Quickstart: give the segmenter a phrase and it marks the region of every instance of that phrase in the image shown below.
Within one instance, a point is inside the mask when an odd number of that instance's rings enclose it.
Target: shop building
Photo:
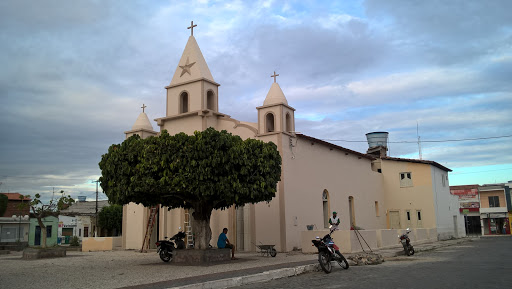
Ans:
[[[480,208],[480,204],[479,185],[474,184],[472,185],[450,186],[450,193],[458,197],[459,203],[459,210],[460,214],[464,219],[466,235],[481,235],[482,233],[481,221]]]
[[[510,228],[509,217],[507,205],[507,199],[505,187],[505,184],[495,184],[491,185],[484,185],[479,187],[480,201],[480,212],[482,235],[489,235],[510,234]]]

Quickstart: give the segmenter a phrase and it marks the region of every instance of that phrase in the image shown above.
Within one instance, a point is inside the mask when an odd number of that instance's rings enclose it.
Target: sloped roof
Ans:
[[[358,156],[359,157],[365,158],[371,160],[375,160],[375,158],[367,154],[365,154],[355,151],[336,145],[319,139],[302,134],[297,133],[296,136],[317,143],[322,144],[334,149],[340,150],[344,152],[353,154]]]
[[[214,82],[213,77],[204,58],[200,49],[194,37],[195,36],[190,36],[184,50],[171,82],[169,86],[174,86],[180,84],[185,83],[196,80],[205,79]]]
[[[8,198],[8,200],[19,201],[20,201],[20,196],[22,196],[23,195],[16,192],[14,193],[0,193],[6,195]],[[30,198],[26,198],[23,200],[28,201],[26,200],[30,201],[32,199]]]
[[[451,172],[452,170],[434,161],[425,160],[411,159],[400,158],[390,157],[383,157],[380,159],[384,160],[388,160],[405,162],[420,163],[431,165],[435,166],[435,167],[439,168],[448,172]]]
[[[283,103],[287,105],[288,103],[286,98],[282,90],[277,82],[274,82],[269,90],[269,91],[264,101],[264,105],[278,104]]]
[[[60,211],[61,216],[62,215],[93,215],[95,214],[96,202],[94,201],[88,201],[86,202],[76,202],[66,209]],[[101,200],[103,201],[98,201],[98,213],[104,207],[109,206],[108,200]]]
[[[136,121],[132,127],[132,130],[137,130],[144,129],[153,131],[153,128],[146,113],[145,112],[141,112],[138,117]]]

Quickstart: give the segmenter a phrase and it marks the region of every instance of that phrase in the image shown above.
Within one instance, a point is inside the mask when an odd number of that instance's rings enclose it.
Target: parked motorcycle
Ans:
[[[347,261],[344,256],[340,253],[339,248],[334,242],[331,235],[337,228],[337,227],[330,226],[330,232],[321,239],[317,236],[315,240],[312,240],[313,245],[318,248],[318,254],[319,262],[321,267],[325,273],[330,273],[332,269],[331,261],[335,261],[344,269],[348,269],[349,265]]]
[[[175,249],[185,249],[185,245],[184,238],[186,237],[185,233],[182,231],[180,226],[179,232],[169,239],[166,237],[164,237],[164,240],[160,240],[155,243],[157,247],[157,251],[162,261],[167,262],[171,261],[173,257]]]
[[[410,239],[408,235],[410,233],[410,229],[408,228],[407,228],[405,233],[401,235],[398,235],[399,239],[399,241],[402,245],[407,256],[414,255],[415,252],[413,247],[410,243]]]

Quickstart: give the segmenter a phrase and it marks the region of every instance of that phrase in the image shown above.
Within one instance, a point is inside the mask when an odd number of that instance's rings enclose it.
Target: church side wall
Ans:
[[[167,130],[170,135],[174,135],[183,132],[189,134],[193,134],[197,130],[202,131],[203,124],[202,117],[195,115],[174,119],[171,121],[167,121],[162,124],[161,130]]]
[[[290,137],[285,135],[282,144],[284,185],[285,191],[287,243],[288,250],[301,247],[301,232],[306,231],[306,225],[314,225],[316,230],[322,230],[324,226],[324,217],[322,195],[324,189],[328,191],[329,197],[329,204],[328,215],[332,216],[332,211],[337,211],[341,221],[341,229],[346,230],[350,229],[349,204],[349,196],[354,197],[354,209],[356,225],[365,229],[385,228],[384,196],[382,188],[382,175],[371,170],[371,160],[338,150],[324,145],[299,138],[292,138],[290,147]],[[380,215],[376,217],[375,202],[379,204]]]
[[[275,245],[276,250],[281,251],[288,249],[283,247],[286,236],[286,231],[284,227],[285,215],[280,212],[284,209],[282,206],[281,199],[284,193],[282,181],[277,184],[277,191],[274,198],[269,203],[265,202],[261,202],[254,205],[255,210],[254,217],[254,226],[253,233],[255,237],[255,244],[259,245],[263,244],[267,245]],[[278,134],[261,137],[259,139],[265,142],[274,142],[278,147],[281,142]]]

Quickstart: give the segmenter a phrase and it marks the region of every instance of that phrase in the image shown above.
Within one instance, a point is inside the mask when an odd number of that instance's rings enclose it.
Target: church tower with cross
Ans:
[[[140,113],[131,130],[125,132],[126,138],[128,138],[133,135],[137,134],[138,135],[143,139],[152,136],[156,136],[157,132],[153,130],[153,128],[145,111],[146,106],[143,104],[142,108],[142,112]]]
[[[295,109],[288,105],[287,99],[276,80],[277,75],[274,70],[273,76],[274,80],[262,106],[257,107],[258,113],[258,129],[261,135],[280,133],[292,134],[295,130],[294,113]]]
[[[296,132],[295,127],[295,109],[289,105],[284,93],[277,81],[278,74],[274,71],[272,84],[261,106],[256,107],[257,121],[253,122],[237,120],[219,111],[219,85],[214,79],[193,34],[193,29],[198,25],[190,24],[191,33],[169,84],[166,88],[166,116],[155,119],[160,131],[166,130],[172,135],[183,132],[189,134],[212,127],[218,131],[225,130],[244,139],[250,138],[275,143],[282,159],[281,176],[275,196],[271,201],[212,211],[210,225],[213,235],[210,245],[216,246],[216,238],[223,228],[228,228],[229,237],[238,251],[256,251],[256,244],[273,244],[278,251],[301,249],[305,252],[312,250],[310,240],[326,231],[331,211],[337,211],[342,223],[339,235],[345,242],[344,250],[360,250],[357,243],[350,241],[355,239],[350,225],[364,227],[370,244],[387,242],[378,229],[390,229],[386,202],[390,200],[384,193],[384,181],[382,175],[389,171],[382,162],[378,167],[373,156],[351,150]],[[191,244],[194,233],[191,224],[190,211],[183,209],[160,209],[155,220],[155,212],[138,204],[131,203],[123,207],[123,249],[140,249],[150,233],[152,240],[174,235],[180,226],[187,232],[187,244]],[[138,133],[142,138],[157,135],[144,111],[144,104],[141,113],[130,131],[125,132],[127,137]],[[401,207],[421,211],[423,225],[430,221],[426,217],[436,213],[427,214],[428,208],[408,207],[397,203],[389,215],[398,214]],[[150,232],[147,227],[154,223],[156,229]],[[397,240],[390,238],[392,244]],[[422,230],[424,236],[427,229]]]
[[[190,122],[196,122],[193,126],[193,130],[200,130],[205,129],[209,119],[218,113],[218,88],[220,85],[214,79],[193,34],[194,25],[192,20],[190,28],[191,34],[186,45],[177,67],[170,83],[166,88],[167,92],[166,115],[165,117],[157,119],[157,124],[163,129],[167,129],[171,134],[177,132],[175,125],[171,126],[169,120],[176,124],[176,119],[182,119],[180,127],[186,126],[190,126]],[[203,120],[199,123],[195,120],[191,120],[191,117],[201,115]]]

